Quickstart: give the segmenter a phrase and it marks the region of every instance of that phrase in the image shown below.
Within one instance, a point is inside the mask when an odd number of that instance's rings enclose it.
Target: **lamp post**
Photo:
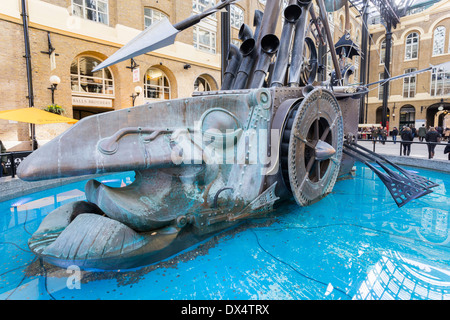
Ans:
[[[59,77],[55,75],[54,75],[50,77],[50,81],[51,85],[48,89],[51,90],[52,94],[52,105],[54,105],[54,92],[57,88],[57,86],[60,82],[61,81]]]
[[[138,86],[137,85],[134,89],[134,93],[130,96],[132,99],[132,105],[134,108],[135,101],[137,97],[141,94],[143,90],[142,87]]]

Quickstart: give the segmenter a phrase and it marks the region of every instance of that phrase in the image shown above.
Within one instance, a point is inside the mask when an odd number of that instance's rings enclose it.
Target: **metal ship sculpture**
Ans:
[[[342,53],[359,54],[352,45],[333,47],[326,11],[333,11],[347,5],[346,1],[317,0],[321,16],[316,17],[310,0],[291,0],[283,12],[284,22],[280,39],[274,34],[281,11],[282,0],[268,0],[264,12],[255,11],[254,29],[244,24],[239,32],[243,44],[238,48],[230,43],[228,65],[224,73],[221,90],[212,92],[196,92],[189,98],[157,102],[100,114],[84,118],[68,130],[31,154],[18,168],[19,178],[29,181],[99,173],[135,171],[135,182],[122,188],[111,188],[93,179],[86,184],[86,200],[66,204],[49,213],[29,240],[30,249],[47,262],[63,267],[74,265],[87,269],[121,269],[137,267],[164,259],[246,219],[261,217],[272,211],[275,204],[292,196],[301,207],[318,201],[331,192],[338,176],[349,173],[357,159],[367,163],[384,182],[399,206],[430,192],[431,182],[402,169],[368,150],[364,150],[356,143],[360,97],[368,92],[364,86],[348,86],[348,77],[353,69],[341,63]],[[99,69],[172,43],[177,33],[193,25],[208,15],[217,12],[234,1],[228,0],[173,26],[165,19],[151,26],[97,67]],[[329,42],[335,69],[329,82],[315,82],[318,66],[316,44],[306,33],[313,28],[322,42]],[[384,172],[369,163],[375,161]]]

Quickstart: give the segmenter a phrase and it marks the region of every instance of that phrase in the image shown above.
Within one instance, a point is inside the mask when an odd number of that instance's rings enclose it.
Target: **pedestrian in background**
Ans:
[[[392,131],[392,139],[394,142],[394,144],[396,144],[397,136],[399,132],[398,131],[397,127],[394,127]]]
[[[426,124],[422,124],[422,126],[418,129],[418,133],[419,141],[422,142],[423,142],[424,139],[426,135],[427,131],[425,125]]]
[[[6,155],[2,155],[1,157],[0,155],[0,177],[2,177],[5,170],[5,164],[7,160],[7,156]],[[6,149],[3,144],[1,140],[0,141],[0,154],[6,153]]]
[[[405,127],[401,134],[401,135],[403,151],[403,155],[409,156],[410,155],[411,147],[411,143],[413,140],[413,138],[411,130],[409,127]]]
[[[448,154],[448,160],[450,160],[450,140],[449,140],[444,150],[444,154]]]
[[[428,142],[427,146],[428,148],[428,159],[432,159],[434,157],[435,151],[435,147],[436,145],[439,141],[440,135],[436,130],[434,127],[431,127],[429,131],[427,133],[425,137],[426,142]]]
[[[383,146],[384,145],[386,140],[387,140],[387,131],[386,127],[384,127],[380,129],[380,135]]]
[[[373,138],[375,144],[376,140],[378,140],[379,132],[379,131],[378,127],[374,127],[374,128],[372,132],[372,140]]]

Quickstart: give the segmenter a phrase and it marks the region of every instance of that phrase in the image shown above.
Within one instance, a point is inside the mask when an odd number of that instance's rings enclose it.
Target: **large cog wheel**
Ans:
[[[331,192],[338,176],[343,152],[343,118],[338,102],[330,91],[319,88],[311,91],[302,101],[296,111],[292,112],[285,129],[290,129],[287,165],[290,188],[295,199],[300,206],[306,206],[319,200]]]

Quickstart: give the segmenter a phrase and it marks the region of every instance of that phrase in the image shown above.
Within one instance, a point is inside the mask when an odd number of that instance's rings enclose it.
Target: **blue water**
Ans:
[[[450,299],[450,235],[449,231],[450,195],[450,174],[419,169],[409,169],[439,184],[432,193],[398,208],[380,180],[365,165],[357,164],[353,179],[338,180],[332,194],[316,204],[302,208],[293,203],[285,203],[278,208],[273,216],[242,224],[158,264],[131,270],[108,272],[85,272],[74,269],[67,270],[41,264],[27,248],[27,241],[45,215],[64,203],[84,199],[84,182],[76,183],[0,203],[0,299],[60,300],[121,299],[208,299],[270,299],[358,300],[377,299],[396,299],[400,300],[421,299]],[[97,179],[114,187],[131,183],[134,177],[131,172]]]

